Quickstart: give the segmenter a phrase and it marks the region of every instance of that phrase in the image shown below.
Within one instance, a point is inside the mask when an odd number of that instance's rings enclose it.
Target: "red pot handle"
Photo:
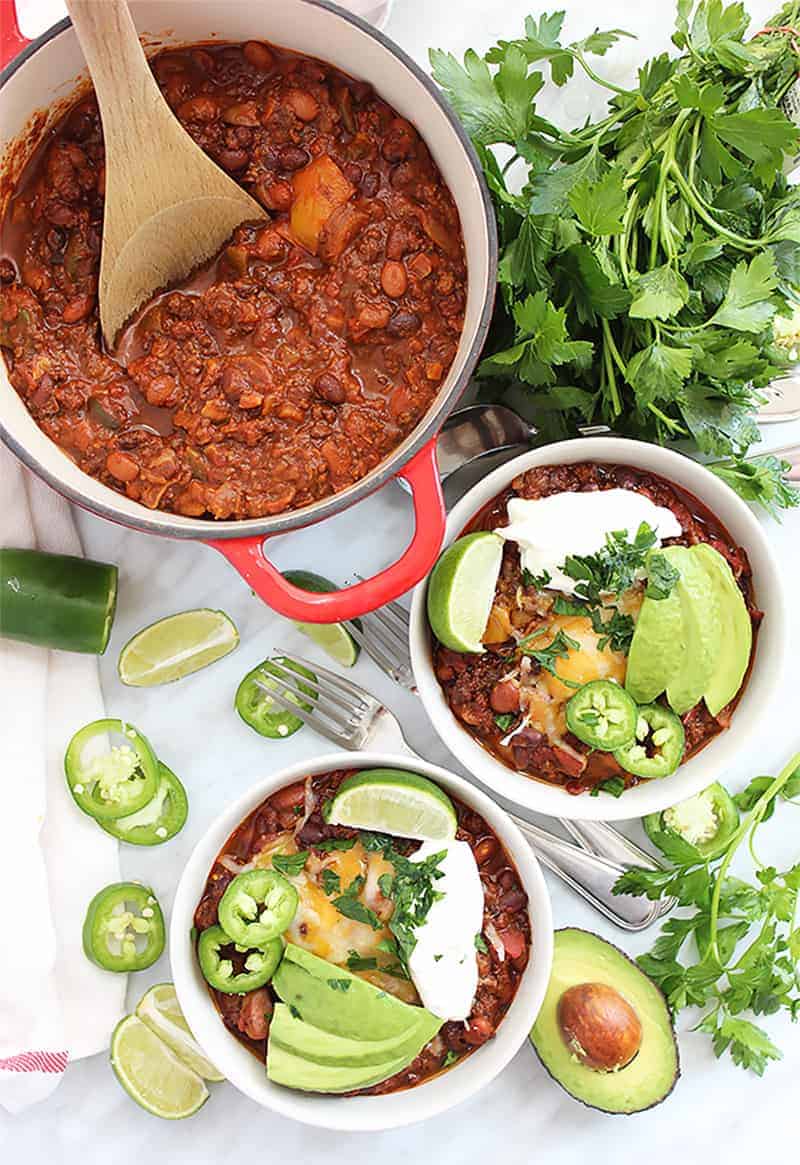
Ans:
[[[15,0],[0,0],[0,68],[4,68],[31,42],[21,34],[18,23]]]
[[[432,567],[440,551],[445,531],[446,517],[436,455],[435,437],[417,453],[398,474],[411,487],[415,514],[415,531],[411,542],[399,560],[373,577],[341,590],[328,593],[311,593],[289,583],[264,555],[262,536],[230,540],[212,540],[207,543],[224,555],[258,595],[279,614],[295,620],[316,623],[332,623],[351,619],[371,611],[400,596],[420,581]]]

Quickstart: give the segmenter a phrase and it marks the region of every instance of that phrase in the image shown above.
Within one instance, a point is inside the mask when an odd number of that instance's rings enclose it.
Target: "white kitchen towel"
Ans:
[[[55,652],[0,639],[0,778],[4,805],[0,814],[0,851],[4,871],[0,881],[0,1104],[13,1114],[46,1097],[57,1086],[68,1062],[104,1050],[123,1009],[126,977],[105,972],[90,963],[83,953],[81,931],[88,902],[98,890],[120,878],[117,842],[77,809],[65,787],[63,753],[73,732],[104,714],[95,657]],[[0,546],[30,548],[79,555],[82,547],[67,503],[33,477],[0,445]]]

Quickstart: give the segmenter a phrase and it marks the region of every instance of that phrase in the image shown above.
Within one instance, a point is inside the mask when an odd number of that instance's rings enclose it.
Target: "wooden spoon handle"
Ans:
[[[126,152],[133,147],[141,147],[146,155],[150,152],[152,126],[147,117],[132,116],[133,111],[150,110],[165,103],[151,72],[137,34],[126,0],[66,0],[66,5],[92,78],[101,113],[106,153],[112,153],[124,142]]]

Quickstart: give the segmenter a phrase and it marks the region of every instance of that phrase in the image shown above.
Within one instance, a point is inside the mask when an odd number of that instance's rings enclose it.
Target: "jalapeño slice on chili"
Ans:
[[[614,751],[614,757],[624,770],[642,778],[655,779],[670,775],[678,768],[683,756],[685,741],[685,734],[682,722],[674,712],[659,704],[651,704],[639,707],[634,740]]]
[[[264,986],[273,975],[283,955],[283,941],[276,937],[263,948],[250,948],[237,945],[220,925],[215,925],[203,931],[198,938],[198,957],[202,973],[210,986],[219,991],[230,994],[243,994]],[[243,970],[236,972],[234,964],[233,951],[244,957],[242,962]],[[224,948],[233,948],[228,956],[224,954]]]
[[[103,969],[123,973],[142,970],[152,965],[163,952],[165,944],[165,927],[162,911],[151,889],[139,883],[131,882],[119,882],[108,886],[96,894],[88,908],[83,928],[83,947],[88,958]]]
[[[143,846],[156,846],[168,841],[181,830],[186,821],[188,813],[188,799],[185,789],[179,779],[163,762],[158,761],[159,782],[155,795],[142,809],[125,817],[97,822],[107,833],[128,844]]]
[[[569,701],[566,708],[567,725],[571,733],[584,743],[597,750],[612,751],[633,741],[635,736],[638,710],[633,698],[618,684],[610,680],[596,680],[584,684]]]
[[[278,706],[269,695],[270,689],[280,689],[275,669],[269,661],[264,661],[245,676],[237,690],[235,700],[236,710],[245,723],[263,736],[275,739],[282,739],[292,734],[303,726],[303,720]],[[299,675],[312,681],[316,678],[310,670],[277,656],[279,662]],[[315,688],[299,682],[299,687],[313,700],[317,694]],[[296,697],[287,692],[285,697],[293,702],[299,702]],[[309,710],[311,703],[303,703],[298,705]]]
[[[69,743],[65,757],[65,773],[73,798],[83,811],[98,820],[116,819],[128,816],[143,808],[155,796],[159,781],[158,761],[148,741],[135,727],[118,719],[102,719],[89,724],[77,732]]]
[[[283,933],[294,919],[298,903],[298,893],[294,886],[281,874],[273,869],[255,869],[237,875],[226,889],[219,903],[218,914],[220,925],[236,944],[247,947],[262,946]]]

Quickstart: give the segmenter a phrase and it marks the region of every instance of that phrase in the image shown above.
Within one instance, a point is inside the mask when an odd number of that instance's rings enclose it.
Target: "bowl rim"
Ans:
[[[616,436],[590,436],[558,442],[524,453],[497,468],[470,489],[450,512],[443,547],[450,545],[473,516],[520,473],[532,467],[584,461],[627,465],[657,474],[691,492],[717,516],[751,560],[759,601],[768,595],[767,616],[759,630],[751,673],[730,726],[669,777],[642,783],[616,799],[609,796],[570,795],[558,786],[524,776],[496,759],[455,719],[433,671],[430,657],[426,609],[427,577],[415,588],[410,613],[410,651],[417,688],[427,714],[443,743],[481,784],[511,802],[538,813],[575,820],[620,821],[658,812],[701,791],[721,776],[727,764],[732,763],[742,742],[758,725],[758,707],[767,706],[780,686],[786,655],[786,606],[785,585],[776,554],[755,514],[729,486],[700,463],[672,449]]]
[[[238,1089],[261,1106],[310,1125],[340,1131],[379,1131],[408,1125],[439,1114],[471,1096],[494,1079],[522,1046],[536,1019],[549,983],[553,949],[553,920],[549,894],[538,860],[514,822],[499,805],[463,777],[408,753],[373,750],[355,753],[332,752],[298,761],[255,782],[213,819],[195,846],[184,867],[175,894],[169,933],[170,960],[175,988],[181,1008],[199,1044],[228,1080]],[[217,852],[235,827],[263,798],[309,774],[372,767],[395,767],[420,772],[481,813],[513,859],[528,896],[535,955],[528,961],[513,1002],[494,1038],[451,1069],[414,1088],[372,1097],[334,1097],[297,1091],[271,1084],[263,1071],[259,1080],[253,1078],[252,1065],[258,1063],[225,1029],[202,981],[190,937],[194,911]]]

